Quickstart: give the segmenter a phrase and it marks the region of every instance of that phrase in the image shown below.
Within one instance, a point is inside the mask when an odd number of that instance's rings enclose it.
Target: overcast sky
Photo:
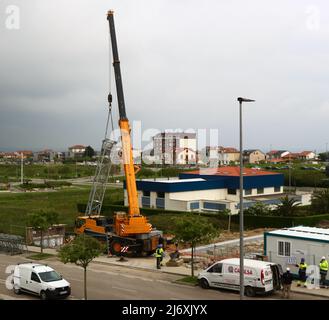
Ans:
[[[143,131],[151,128],[159,129],[219,129],[219,145],[239,147],[238,108],[236,97],[243,96],[256,99],[256,103],[244,104],[244,148],[304,150],[324,151],[329,140],[329,5],[328,1],[280,0],[274,1],[246,0],[111,0],[0,0],[0,150],[49,148],[66,150],[72,144],[90,144],[98,150],[104,134],[107,111],[107,97],[109,85],[109,66],[111,71],[113,94],[115,96],[112,68],[109,64],[109,37],[106,11],[112,8],[115,12],[115,21],[128,119],[141,122]],[[6,11],[10,5],[16,5],[20,10],[19,29],[8,29],[8,15]],[[115,102],[115,120],[117,124],[117,106]]]

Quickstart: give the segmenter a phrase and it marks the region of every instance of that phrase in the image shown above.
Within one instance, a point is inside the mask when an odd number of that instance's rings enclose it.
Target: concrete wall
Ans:
[[[170,193],[170,199],[173,200],[184,200],[188,201],[195,200],[202,200],[200,199],[207,200],[216,200],[225,199],[226,193],[226,189],[214,189],[212,190],[200,190],[196,191],[180,192]]]

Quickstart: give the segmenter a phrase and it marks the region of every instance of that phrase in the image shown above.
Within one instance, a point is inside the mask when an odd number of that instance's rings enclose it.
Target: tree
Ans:
[[[94,157],[95,153],[94,149],[90,146],[88,146],[85,148],[84,157],[89,158],[90,158]]]
[[[329,213],[329,188],[322,190],[317,190],[313,192],[311,203],[311,208],[315,211],[316,211],[320,213]]]
[[[183,216],[175,220],[174,225],[174,229],[175,239],[191,244],[191,274],[194,278],[194,256],[195,248],[198,243],[204,242],[208,242],[218,234],[217,230],[214,227],[205,217],[202,217],[193,214],[189,215]]]
[[[60,259],[64,264],[69,263],[73,263],[83,268],[84,270],[84,297],[87,301],[87,268],[90,262],[95,258],[101,254],[103,250],[103,247],[99,241],[85,234],[81,234],[74,239],[71,243],[65,245],[60,249],[59,254]]]
[[[264,202],[257,201],[254,205],[244,210],[244,212],[246,215],[259,216],[267,216],[272,214],[272,212],[269,207],[269,206],[263,203]]]
[[[58,213],[53,211],[44,211],[42,210],[37,212],[33,213],[29,216],[29,223],[31,227],[40,231],[40,239],[41,255],[43,252],[43,241],[44,231],[48,231],[49,227],[58,222]]]
[[[288,216],[286,217],[294,216],[296,212],[297,208],[300,204],[301,203],[297,200],[293,198],[289,198],[287,195],[284,197],[280,198],[281,203],[277,205],[276,212],[279,216]]]

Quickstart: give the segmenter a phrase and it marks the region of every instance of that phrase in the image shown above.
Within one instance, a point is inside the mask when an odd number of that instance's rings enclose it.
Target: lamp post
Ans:
[[[243,138],[242,131],[242,102],[254,102],[255,100],[238,97],[237,99],[239,103],[239,118],[240,140],[240,188],[239,192],[240,200],[240,299],[241,301],[244,297],[244,260],[243,262],[244,257],[244,253],[243,234],[244,230],[243,213],[243,143],[242,136]]]

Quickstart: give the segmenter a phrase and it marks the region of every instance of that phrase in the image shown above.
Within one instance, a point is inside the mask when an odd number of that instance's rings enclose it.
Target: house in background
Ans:
[[[37,152],[35,152],[33,156],[33,161],[40,162],[53,162],[58,153],[54,151],[49,149],[47,149]]]
[[[240,152],[236,149],[232,147],[219,147],[218,149],[219,163],[220,165],[224,165],[235,164],[239,162],[240,154]]]
[[[290,152],[286,150],[272,150],[267,153],[266,154],[266,160],[269,161],[274,162],[272,161],[270,160],[276,159],[280,159],[289,154]]]
[[[172,132],[165,132],[157,134],[153,137],[154,157],[156,163],[161,164],[183,165],[190,164],[195,164],[197,156],[196,149],[196,133]]]
[[[243,162],[246,163],[255,164],[265,161],[265,154],[261,151],[257,149],[252,149],[248,150],[244,150],[243,153]]]
[[[312,151],[303,151],[301,152],[300,153],[299,159],[301,160],[314,160],[316,157],[316,153]]]
[[[82,145],[74,145],[68,148],[69,152],[68,154],[70,158],[79,158],[83,157],[86,149],[86,146]]]

